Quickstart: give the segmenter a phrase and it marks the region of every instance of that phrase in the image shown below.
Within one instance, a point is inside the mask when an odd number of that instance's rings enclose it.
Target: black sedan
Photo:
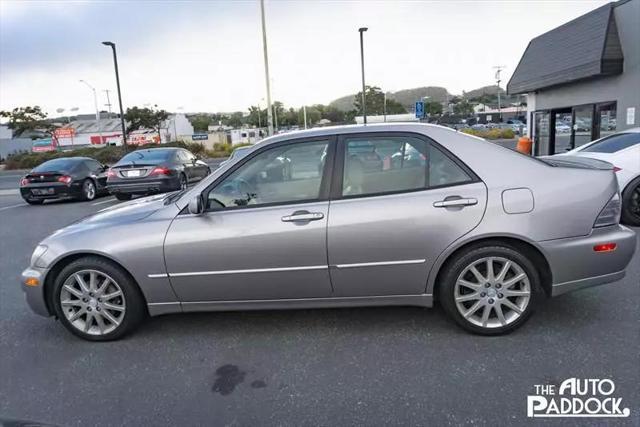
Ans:
[[[180,148],[153,148],[137,150],[127,154],[108,170],[107,187],[110,193],[120,200],[129,200],[134,195],[142,195],[179,190],[187,187],[190,183],[198,181],[207,176],[210,172],[209,166],[187,150]]]
[[[45,200],[71,198],[83,200],[93,200],[98,194],[106,194],[106,172],[108,167],[91,158],[83,157],[70,157],[50,160],[39,165],[20,180],[20,191],[23,198],[28,204],[42,204]]]

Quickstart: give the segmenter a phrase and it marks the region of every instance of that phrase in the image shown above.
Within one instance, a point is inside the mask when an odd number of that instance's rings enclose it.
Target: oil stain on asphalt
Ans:
[[[219,393],[224,396],[231,394],[235,389],[236,386],[243,382],[246,374],[246,372],[242,371],[235,365],[228,364],[220,367],[215,371],[216,378],[212,388],[213,393]]]
[[[218,368],[215,373],[216,378],[211,390],[224,396],[231,394],[239,384],[245,381],[246,372],[239,369],[236,365],[227,364]],[[256,389],[268,387],[267,386],[266,382],[262,380],[256,380],[250,383],[251,388]]]

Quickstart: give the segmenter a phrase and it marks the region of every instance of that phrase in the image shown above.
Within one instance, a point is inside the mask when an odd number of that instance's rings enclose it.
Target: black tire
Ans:
[[[64,267],[56,277],[50,303],[54,310],[57,317],[68,331],[81,338],[91,341],[106,341],[115,340],[134,330],[147,314],[145,301],[139,289],[129,274],[116,264],[103,258],[91,256],[87,256],[76,260]],[[117,282],[122,291],[126,309],[119,325],[112,331],[103,335],[92,335],[78,329],[70,323],[63,311],[60,300],[61,289],[67,279],[72,275],[82,270],[95,270],[105,274]]]
[[[487,244],[472,246],[457,254],[445,264],[443,272],[440,276],[441,280],[438,284],[438,296],[440,303],[448,316],[464,329],[470,332],[483,335],[499,335],[512,332],[526,322],[533,313],[543,296],[539,272],[530,260],[516,248],[500,242],[491,242]],[[476,324],[464,317],[458,308],[455,300],[456,284],[461,273],[469,266],[486,257],[500,257],[518,265],[524,272],[529,280],[530,298],[522,313],[512,321],[503,326],[488,327]],[[490,308],[488,313],[498,315],[494,308]],[[503,306],[497,302],[497,296],[492,304]],[[474,300],[467,304],[473,305]],[[490,299],[490,294],[484,298]],[[497,294],[502,298],[502,294]]]
[[[33,205],[42,205],[44,202],[44,200],[34,199],[24,199],[28,204]]]
[[[627,225],[636,226],[640,226],[640,175],[630,182],[624,190],[622,194],[622,205],[621,222]]]
[[[91,201],[95,199],[97,194],[97,188],[94,181],[88,178],[83,181],[81,191],[80,200],[87,201]]]
[[[131,200],[132,196],[132,194],[124,193],[116,193],[115,196],[117,200],[124,201]]]
[[[187,176],[183,173],[181,173],[179,183],[179,189],[182,190],[187,188],[188,186],[188,181]]]

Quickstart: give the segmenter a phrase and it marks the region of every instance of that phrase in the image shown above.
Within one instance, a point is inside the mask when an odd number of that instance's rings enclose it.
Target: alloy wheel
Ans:
[[[85,197],[88,200],[92,200],[95,198],[96,192],[95,186],[92,181],[89,180],[85,181],[83,188]]]
[[[630,207],[629,209],[630,213],[640,220],[640,185],[639,185],[637,186],[636,186],[631,195],[630,203]]]
[[[78,330],[91,335],[105,335],[117,329],[124,319],[126,311],[126,305],[123,292],[118,283],[105,273],[95,270],[80,270],[69,276],[62,286],[60,293],[60,304],[65,317],[72,326]]]
[[[474,261],[461,272],[456,281],[454,293],[455,304],[457,309],[464,319],[473,324],[485,328],[499,328],[511,324],[523,315],[531,300],[531,286],[529,278],[524,270],[518,263],[503,257],[484,257]]]

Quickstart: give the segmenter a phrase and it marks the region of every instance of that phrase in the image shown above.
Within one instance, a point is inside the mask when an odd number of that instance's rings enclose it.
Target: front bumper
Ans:
[[[44,270],[38,268],[30,267],[22,271],[21,280],[22,288],[25,293],[25,298],[32,311],[39,315],[47,317],[52,316],[46,302],[46,296],[44,290],[44,281],[45,277]],[[40,284],[36,286],[29,286],[25,284],[26,280],[36,278]]]
[[[621,225],[593,229],[589,236],[552,240],[539,242],[540,247],[544,253],[550,265],[553,282],[551,292],[553,297],[567,292],[608,283],[622,279],[625,275],[625,270],[633,256],[636,249],[636,234],[633,230]],[[605,243],[616,243],[616,249],[610,252],[594,252],[594,246]]]
[[[155,179],[137,180],[134,182],[127,182],[126,180],[110,181],[107,182],[107,189],[112,194],[122,193],[127,194],[147,194],[180,190],[180,181],[179,177],[168,177],[163,179]]]

